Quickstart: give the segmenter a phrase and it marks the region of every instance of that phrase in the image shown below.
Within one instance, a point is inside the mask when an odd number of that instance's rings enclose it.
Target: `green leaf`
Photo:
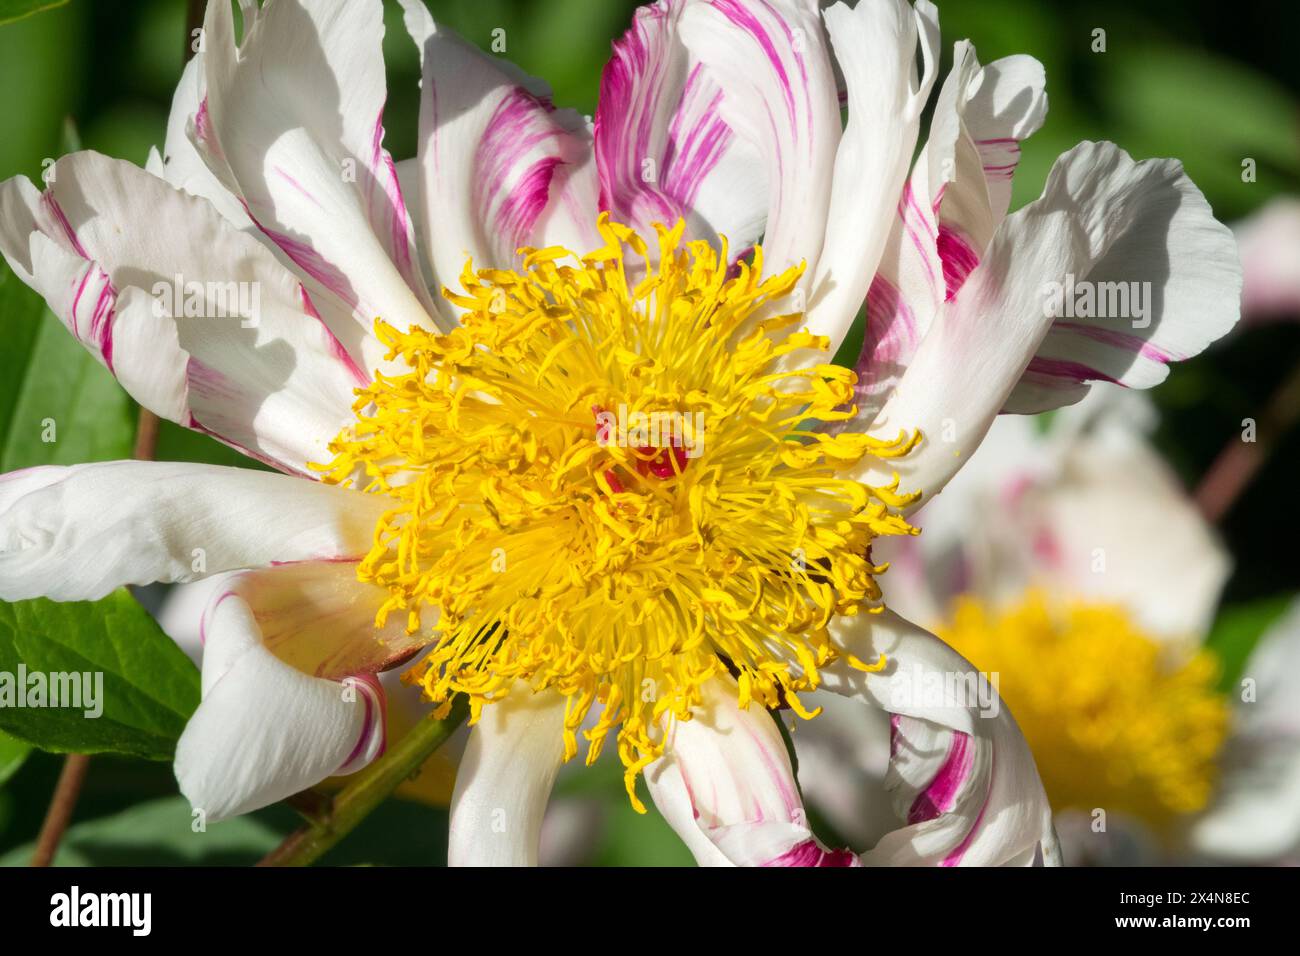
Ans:
[[[257,816],[243,816],[213,824],[197,832],[193,829],[194,817],[188,802],[182,797],[170,797],[142,803],[121,813],[75,825],[66,832],[54,860],[55,866],[222,865],[251,865],[280,843],[282,833]],[[28,844],[17,847],[0,857],[0,866],[27,866],[34,846]]]
[[[0,681],[8,680],[13,702],[0,707],[0,729],[25,742],[55,752],[118,753],[159,760],[171,760],[180,733],[199,702],[199,671],[124,588],[98,602],[54,602],[43,599],[0,605]],[[27,675],[28,701],[34,674],[43,674],[48,685],[52,674],[81,674],[83,688],[80,706],[18,706],[20,664]],[[53,690],[47,690],[47,701],[52,703]],[[0,682],[0,696],[7,690]],[[99,709],[99,716],[86,715]]]
[[[65,5],[69,0],[0,0],[0,24],[20,19],[42,11],[56,8]]]
[[[32,748],[27,743],[0,732],[0,786],[7,782],[23,764]]]
[[[0,351],[0,471],[46,464],[70,464],[130,457],[134,434],[134,404],[109,373],[46,309],[42,300],[0,262],[0,317],[7,341]]]

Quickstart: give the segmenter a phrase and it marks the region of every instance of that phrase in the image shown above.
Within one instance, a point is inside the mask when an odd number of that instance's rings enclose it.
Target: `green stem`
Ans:
[[[415,774],[424,763],[451,735],[468,716],[468,705],[462,697],[457,699],[450,714],[442,720],[428,718],[421,721],[381,758],[369,767],[353,776],[348,784],[334,796],[327,811],[286,838],[283,843],[259,862],[258,866],[306,866],[317,860],[349,833],[387,798],[402,782]]]

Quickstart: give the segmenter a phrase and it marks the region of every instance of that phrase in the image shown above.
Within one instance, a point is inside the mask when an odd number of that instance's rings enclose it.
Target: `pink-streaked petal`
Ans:
[[[868,295],[867,329],[857,364],[859,415],[854,424],[868,423],[879,410],[947,300],[951,300],[983,257],[996,227],[1005,215],[1014,163],[1008,157],[1019,156],[1019,144],[1040,126],[1047,107],[1042,67],[1030,57],[1011,57],[981,68],[970,42],[955,43],[953,65],[938,95],[926,145],[901,193],[888,239]]]
[[[836,153],[833,183],[825,241],[808,301],[807,320],[810,330],[827,335],[833,352],[848,330],[886,252],[899,194],[905,183],[918,134],[920,118],[933,85],[938,57],[938,12],[928,0],[918,0],[914,9],[902,0],[860,3],[853,9],[838,3],[825,12],[826,26],[844,77],[848,96],[848,122]],[[874,314],[869,321],[881,327]]]
[[[196,54],[187,62],[173,98],[163,151],[152,150],[145,168],[177,188],[210,201],[224,218],[237,228],[251,230],[253,226],[238,198],[230,192],[212,172],[193,144],[189,134],[204,103],[206,92],[202,52]]]
[[[705,65],[723,93],[718,114],[737,136],[757,149],[765,166],[768,186],[767,219],[763,243],[765,271],[777,271],[807,261],[804,285],[811,283],[825,236],[836,150],[841,138],[840,112],[835,79],[823,28],[816,6],[795,0],[713,0],[688,5],[680,18],[680,37],[694,59]]]
[[[937,316],[980,263],[1009,202],[1013,156],[1019,156],[1019,143],[1040,126],[1047,108],[1042,67],[1029,57],[1010,57],[981,68],[973,47],[964,39],[953,47],[953,64],[936,101],[928,141],[906,182],[867,302],[867,330],[855,368],[858,373],[858,417],[852,424],[867,423],[878,413]]]
[[[517,249],[532,245],[565,244],[577,251],[601,244],[595,229],[596,185],[589,130],[581,117],[571,111],[554,109],[546,85],[523,75],[507,61],[496,60],[444,28],[437,27],[420,4],[406,2],[406,25],[421,51],[423,68],[419,153],[422,206],[419,229],[428,252],[433,287],[460,290],[460,275],[471,257],[476,268],[511,268],[518,263]],[[449,317],[455,311],[449,302],[440,306]]]
[[[435,309],[417,262],[414,230],[391,156],[383,147],[385,89],[382,6],[377,2],[283,0],[263,7],[246,22],[242,42],[237,47],[230,5],[210,3],[205,24],[205,78],[207,95],[193,126],[195,144],[215,175],[241,200],[254,224],[296,265],[318,310],[352,357],[369,371],[381,365],[383,349],[371,333],[377,316],[398,328],[435,328],[431,315]]]
[[[246,469],[184,463],[110,462],[22,471],[0,476],[0,598],[12,601],[44,596],[58,600],[95,600],[124,585],[191,581],[229,569],[264,566],[279,561],[358,559],[367,552],[384,503],[359,492]]]
[[[822,671],[824,689],[855,698],[893,714],[890,765],[885,784],[893,794],[900,825],[861,857],[866,865],[1024,865],[1038,858],[1049,864],[1060,862],[1049,807],[1029,749],[1012,716],[983,675],[941,640],[890,612],[837,618],[831,633],[837,644],[863,661],[885,658],[886,666],[877,672],[863,672],[838,659]]]
[[[704,685],[702,703],[689,720],[669,719],[664,756],[647,770],[646,781],[656,805],[703,865],[774,866],[815,866],[844,865],[845,855],[826,850],[817,843],[810,831],[783,738],[771,715],[755,703],[745,710],[737,707],[737,686],[730,678],[719,678]]]
[[[1242,274],[1231,230],[1216,221],[1206,200],[1175,160],[1134,162],[1126,153],[1111,144],[1083,144],[1057,162],[1043,199],[1076,219],[1088,238],[1085,256],[1041,277],[1039,305],[1056,312],[1050,328],[1006,405],[1006,411],[1037,412],[1079,400],[1093,381],[1112,382],[1135,388],[1148,388],[1166,379],[1169,364],[1192,357],[1229,331],[1239,319]],[[1093,315],[1080,314],[1081,298],[1091,288],[1098,303]],[[1042,288],[1050,282],[1061,289],[1061,309]]]
[[[24,180],[10,180],[0,191],[0,248],[19,276],[36,288],[79,340],[111,369],[135,398],[160,415],[214,435],[254,457],[288,471],[307,473],[307,463],[325,459],[328,443],[351,418],[352,390],[369,380],[318,315],[304,287],[261,242],[229,224],[208,201],[185,193],[131,164],[84,151],[58,160],[48,189],[42,195]]]
[[[637,9],[632,26],[616,44],[602,75],[599,102],[595,117],[595,147],[600,179],[600,205],[615,218],[650,236],[652,223],[670,226],[683,217],[692,236],[715,241],[724,234],[734,255],[752,246],[762,232],[768,190],[766,172],[753,145],[736,136],[721,115],[723,92],[703,65],[691,56],[678,35],[679,22],[688,0],[662,0]]]
[[[1005,217],[1010,204],[1014,172],[1019,163],[1021,143],[1040,128],[1046,116],[1048,106],[1043,66],[1032,56],[1016,55],[991,62],[982,68],[969,90],[962,113],[964,127],[978,149],[993,220],[996,224]]]
[[[1213,220],[1206,203],[1175,162],[1135,162],[1112,144],[1083,144],[1057,161],[1042,197],[1008,217],[999,228],[985,256],[923,340],[871,430],[894,438],[900,430],[923,432],[920,446],[889,469],[869,463],[860,476],[873,485],[889,481],[896,469],[904,488],[922,490],[926,499],[938,494],[979,444],[999,410],[1030,411],[1078,401],[1094,378],[1145,388],[1168,374],[1162,359],[1191,356],[1229,329],[1237,319],[1240,275],[1229,231]],[[1050,308],[1049,285],[1072,277],[1083,280],[1150,283],[1150,324],[1134,329],[1129,319],[1098,319],[1082,326],[1074,319],[1055,319]]]

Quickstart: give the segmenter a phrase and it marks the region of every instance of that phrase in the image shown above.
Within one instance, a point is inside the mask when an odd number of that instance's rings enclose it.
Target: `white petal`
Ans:
[[[241,573],[227,579],[226,593],[238,597],[249,605],[257,621],[262,645],[278,658],[306,675],[337,681],[355,675],[380,673],[398,667],[428,645],[437,613],[426,613],[417,632],[407,633],[405,614],[391,614],[382,628],[376,627],[376,616],[387,596],[386,591],[357,577],[357,563],[340,559],[302,561]],[[214,612],[221,604],[221,594],[214,594],[200,621],[200,640],[204,641]]]
[[[1013,173],[1019,161],[1020,143],[1040,128],[1046,116],[1045,72],[1041,63],[1029,56],[1017,55],[993,61],[980,71],[968,94],[962,115],[964,126],[978,148],[992,216],[995,225],[1005,217],[1011,198]]]
[[[368,551],[384,503],[356,492],[283,476],[235,468],[179,463],[113,462],[17,471],[0,478],[0,598],[12,601],[44,596],[59,600],[94,600],[125,584],[188,581],[226,570],[283,561],[359,557]]]
[[[879,266],[868,293],[867,329],[857,363],[859,422],[869,422],[895,385],[947,299],[951,299],[985,254],[995,228],[1004,219],[1020,142],[1038,128],[1046,111],[1043,69],[1032,57],[1015,57],[999,60],[981,69],[970,42],[962,41],[954,46],[953,66],[938,96],[927,143],[903,190]]]
[[[807,321],[810,331],[830,336],[832,354],[851,325],[884,252],[917,139],[920,117],[933,84],[938,56],[938,13],[929,0],[919,0],[914,11],[902,0],[863,0],[854,9],[838,3],[825,12],[826,26],[845,80],[848,96],[848,122],[837,151],[825,242],[808,302]],[[923,59],[919,72],[916,61],[919,37]]]
[[[1167,370],[1141,353],[1171,355],[1161,343],[1177,342],[1180,357],[1190,356],[1227,330],[1236,319],[1239,276],[1227,230],[1214,221],[1199,194],[1173,163],[1158,161],[1135,162],[1111,144],[1083,144],[1057,161],[1042,197],[1007,218],[997,231],[988,252],[922,342],[902,379],[871,428],[876,434],[894,436],[901,430],[921,429],[925,439],[917,449],[896,464],[905,488],[923,490],[927,498],[937,494],[976,448],[1000,409],[1028,410],[1045,397],[1075,402],[1087,391],[1086,377],[1105,377],[1139,387],[1156,383]],[[1091,280],[1123,278],[1151,282],[1155,295],[1150,326],[1122,333],[1098,319],[1087,325],[1059,320],[1051,335],[1050,282],[1061,283],[1066,276]],[[867,464],[862,478],[879,485],[893,470]],[[1048,354],[1068,347],[1070,358],[1053,358]]]
[[[840,659],[821,671],[826,689],[865,701],[896,715],[888,786],[895,791],[904,825],[881,839],[862,859],[869,865],[1022,865],[1041,857],[1048,863],[1058,862],[1059,852],[1052,829],[1050,808],[1023,735],[991,686],[968,662],[936,637],[889,612],[837,618],[831,627],[834,640],[863,661],[876,661],[882,653],[888,663],[876,673],[861,672]]]
[[[382,49],[382,4],[375,2],[285,0],[264,6],[245,28],[242,44],[237,49],[230,5],[210,3],[205,24],[206,111],[195,129],[196,144],[215,174],[241,199],[255,223],[304,272],[310,293],[350,354],[369,369],[379,366],[383,349],[370,333],[377,315],[398,329],[435,327],[430,316],[434,309],[416,258],[414,231],[391,157],[382,145],[386,87]],[[346,329],[336,322],[336,314],[350,314],[354,320]]]
[[[118,376],[132,396],[161,415],[214,435],[255,457],[285,469],[306,472],[307,462],[327,460],[327,444],[351,419],[352,389],[369,380],[317,316],[304,288],[261,243],[224,220],[210,203],[178,190],[131,164],[85,151],[61,158],[52,168],[53,178],[43,196],[26,180],[9,180],[0,190],[0,248],[19,276],[41,292],[65,325]]]
[[[1242,678],[1254,681],[1255,700],[1237,704],[1235,729],[1223,749],[1220,789],[1208,810],[1190,827],[1189,842],[1193,850],[1216,861],[1231,863],[1264,863],[1293,860],[1300,851],[1300,698],[1295,679],[1300,672],[1300,602],[1296,603],[1267,631],[1245,665]]]
[[[1060,593],[1126,606],[1149,634],[1183,640],[1208,633],[1232,565],[1228,553],[1176,475],[1133,422],[1141,419],[1146,403],[1137,393],[1111,393],[1081,411],[1089,416],[1057,450],[1056,473],[1022,487],[1005,518],[1019,534],[1027,584],[1040,583]],[[1059,428],[1074,424],[1067,419],[1056,423]],[[1036,542],[1032,555],[1023,542]],[[1104,555],[1104,565],[1098,568],[1097,555]]]
[[[815,719],[803,721],[792,736],[797,757],[799,786],[807,802],[825,817],[836,832],[859,850],[873,845],[898,824],[884,785],[890,754],[891,722],[889,714],[855,699],[820,691],[804,696],[804,705],[822,710]]]
[[[469,737],[469,744],[458,768],[451,808],[448,860],[450,866],[533,866],[537,864],[540,827],[553,784],[563,758],[564,698],[552,691],[536,693],[521,683],[505,699],[485,706]]]
[[[601,204],[616,220],[634,227],[644,236],[652,236],[653,222],[671,227],[679,218],[686,218],[689,235],[714,242],[725,235],[733,256],[744,252],[762,234],[768,193],[767,172],[754,145],[735,135],[719,112],[723,93],[708,71],[690,54],[679,37],[679,22],[688,0],[667,0],[638,8],[632,26],[614,46],[613,55],[603,72],[595,123],[595,147],[600,176]]]
[[[595,184],[590,141],[583,119],[570,111],[553,108],[548,89],[503,61],[495,60],[455,35],[428,22],[421,28],[423,65],[419,155],[423,207],[420,222],[430,257],[434,286],[459,291],[467,258],[472,258],[476,268],[513,268],[518,262],[517,250],[538,240],[577,243],[576,252],[601,245],[595,230]],[[451,315],[452,305],[443,303],[444,311]]]
[[[825,235],[836,149],[840,141],[841,125],[836,83],[822,24],[814,6],[795,0],[768,0],[754,5],[730,0],[689,5],[680,18],[680,37],[694,58],[704,64],[724,93],[718,114],[737,135],[758,149],[766,167],[769,193],[766,229],[763,241],[764,273],[774,273],[807,260],[806,283],[812,280]]]
[[[153,151],[146,169],[177,188],[211,201],[221,215],[237,228],[251,230],[252,223],[239,201],[211,171],[191,141],[188,130],[193,126],[206,97],[203,53],[197,53],[187,62],[173,98],[163,153]]]
[[[1231,329],[1239,318],[1242,275],[1231,231],[1214,219],[1208,203],[1175,160],[1135,162],[1114,145],[1084,143],[1063,157],[1053,170],[1043,202],[1053,193],[1084,233],[1088,252],[1055,273],[1040,274],[1041,283],[1058,282],[1070,312],[1056,318],[1006,405],[1007,411],[1034,412],[1078,401],[1093,381],[1110,381],[1144,389],[1165,380],[1169,363],[1194,356]],[[1069,294],[1070,281],[1090,283],[1105,314],[1083,315]]]
[[[275,656],[265,645],[254,609],[237,590],[218,593],[205,618],[206,644],[203,667],[203,699],[179,740],[175,760],[175,772],[183,794],[212,821],[248,812],[282,799],[338,773],[350,773],[366,765],[382,751],[385,736],[383,691],[373,676],[363,675],[342,683],[306,675]]]
[[[1275,198],[1235,227],[1244,276],[1242,310],[1247,321],[1253,322],[1275,318],[1300,316],[1300,199],[1284,196]]]
[[[646,780],[658,808],[703,865],[772,866],[821,866],[854,865],[852,853],[830,853],[820,846],[809,829],[785,744],[772,716],[755,703],[743,710],[737,706],[737,686],[730,678],[712,680],[703,687],[703,702],[689,720],[670,720],[663,757],[647,769]]]

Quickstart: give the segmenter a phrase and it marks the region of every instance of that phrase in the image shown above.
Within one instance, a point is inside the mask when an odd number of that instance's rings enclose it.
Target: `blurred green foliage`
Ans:
[[[954,40],[971,37],[983,61],[1028,52],[1045,64],[1052,106],[1044,129],[1026,144],[1016,182],[1015,206],[1036,197],[1056,156],[1082,139],[1114,139],[1136,156],[1177,156],[1225,222],[1244,217],[1278,193],[1300,194],[1300,111],[1293,45],[1300,26],[1296,4],[1207,0],[1089,0],[961,0],[940,3],[947,69]],[[59,155],[69,117],[88,148],[142,163],[150,146],[162,142],[172,89],[184,61],[186,0],[73,0],[65,6],[0,26],[0,178],[22,173],[36,179],[44,162]],[[0,318],[5,324],[0,373],[0,467],[121,457],[129,453],[134,409],[108,377],[0,266]],[[96,758],[64,853],[67,862],[250,862],[294,825],[282,806],[235,824],[219,824],[202,844],[187,840],[189,818],[166,768],[113,758]],[[1159,445],[1191,486],[1225,443],[1239,434],[1242,418],[1259,416],[1272,391],[1300,358],[1300,321],[1245,330],[1196,359],[1179,365],[1154,395],[1163,413]],[[557,104],[592,113],[610,41],[626,27],[635,5],[629,0],[430,0],[436,18],[486,49],[503,28],[507,57],[551,83]],[[1294,531],[1294,477],[1300,467],[1300,433],[1281,436],[1266,468],[1222,524],[1237,566],[1212,643],[1234,675],[1258,633],[1300,585],[1300,553],[1288,546]],[[572,798],[601,803],[592,814],[593,863],[679,863],[689,859],[660,819],[633,814],[612,766],[566,776],[560,788]],[[445,855],[446,812],[392,800],[325,862],[434,863]],[[58,759],[0,740],[0,809],[0,852],[33,839],[57,773]],[[399,7],[388,2],[385,46],[389,75],[386,144],[398,159],[415,154],[419,96],[417,53],[402,29]],[[249,464],[213,440],[164,424],[159,458]],[[58,445],[40,444],[38,424],[55,409],[61,427]],[[32,0],[0,0],[0,21],[32,5]],[[1257,162],[1257,182],[1242,182],[1241,167],[1247,157]],[[1106,52],[1093,51],[1098,30],[1105,30]],[[32,363],[42,370],[41,381],[24,381]],[[4,862],[22,861],[25,850],[13,850]]]

